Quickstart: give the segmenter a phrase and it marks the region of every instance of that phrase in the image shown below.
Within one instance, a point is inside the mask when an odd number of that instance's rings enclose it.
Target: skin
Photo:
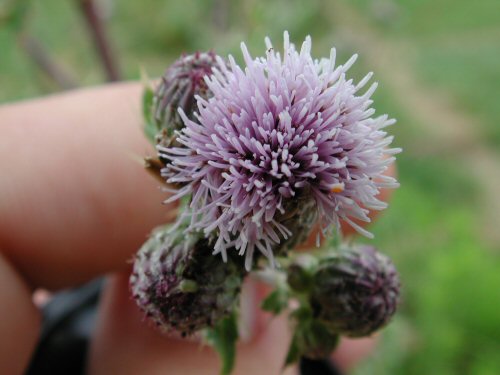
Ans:
[[[0,373],[16,375],[24,372],[36,344],[41,325],[40,312],[33,302],[33,292],[40,288],[56,290],[77,285],[100,275],[109,274],[89,355],[89,374],[198,374],[201,370],[216,374],[220,363],[212,351],[194,340],[187,341],[163,335],[148,325],[129,295],[128,282],[130,259],[144,241],[152,228],[171,219],[176,207],[158,204],[167,197],[159,188],[157,181],[145,171],[141,163],[141,156],[154,154],[154,150],[142,134],[140,104],[141,85],[137,83],[123,83],[70,92],[40,99],[0,106],[0,266],[0,336],[3,343],[0,350]],[[286,319],[272,317],[258,311],[259,301],[267,291],[251,280],[245,287],[244,324],[247,334],[239,346],[235,374],[275,373],[295,374],[294,368],[281,372],[282,363],[290,337]],[[373,338],[356,340],[344,340],[335,354],[337,363],[346,370],[371,351]]]

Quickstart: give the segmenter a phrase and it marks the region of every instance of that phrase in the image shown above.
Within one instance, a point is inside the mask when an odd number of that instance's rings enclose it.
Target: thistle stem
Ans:
[[[106,34],[105,26],[103,22],[98,8],[93,0],[79,0],[79,5],[93,39],[95,47],[105,72],[107,77],[107,80],[111,82],[121,80],[121,75],[117,60],[113,52]]]
[[[20,33],[17,40],[20,46],[43,73],[44,73],[60,87],[65,90],[71,89],[78,86],[76,82],[69,73],[67,73],[59,63],[53,58],[50,55],[41,43],[37,39],[26,33]]]

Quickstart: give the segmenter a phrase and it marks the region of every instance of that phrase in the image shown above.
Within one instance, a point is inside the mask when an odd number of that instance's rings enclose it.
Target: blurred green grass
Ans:
[[[500,145],[500,127],[497,122],[500,117],[500,107],[497,103],[498,87],[500,80],[500,2],[493,0],[460,1],[454,0],[408,0],[402,1],[380,0],[354,0],[360,12],[373,21],[374,26],[381,30],[388,39],[409,41],[417,51],[417,58],[413,67],[427,84],[446,90],[458,106],[462,107],[481,119],[484,142],[490,142],[496,146]]]
[[[396,136],[396,144],[406,150],[398,159],[401,188],[395,192],[390,207],[373,227],[376,245],[392,256],[402,275],[404,291],[401,312],[392,324],[381,335],[381,342],[374,356],[358,367],[356,374],[462,374],[487,375],[500,373],[500,272],[499,243],[485,237],[483,225],[488,203],[483,193],[486,182],[472,177],[471,165],[464,165],[462,144],[446,144],[446,139],[434,140],[434,134],[421,121],[419,103],[405,103],[404,93],[394,91],[391,85],[382,81],[374,99],[378,113],[389,113],[399,121],[391,130]],[[331,45],[337,45],[342,62],[356,49],[338,34],[336,20],[344,14],[332,14],[329,1],[283,0],[268,2],[261,0],[213,1],[108,1],[102,2],[111,37],[126,79],[138,79],[141,66],[152,76],[160,75],[166,66],[182,52],[213,49],[222,54],[232,53],[240,60],[239,41],[245,40],[255,55],[264,52],[263,37],[269,35],[279,47],[283,30],[289,30],[293,39],[299,44],[305,35],[312,34],[315,56],[328,55]],[[446,0],[356,0],[351,2],[339,1],[361,16],[385,44],[411,46],[412,54],[403,62],[425,90],[442,94],[451,99],[452,108],[477,120],[477,147],[497,156],[500,142],[500,107],[497,103],[500,83],[500,2],[493,0],[460,1]],[[104,79],[75,2],[46,1],[32,2],[26,26],[30,33],[37,36],[57,59],[84,85],[98,84]],[[32,97],[56,91],[56,87],[41,74],[16,44],[15,32],[0,25],[0,102]],[[360,59],[352,73],[357,79],[374,67],[361,45]],[[227,16],[218,21],[213,9],[225,5]],[[358,33],[354,27],[349,32]]]

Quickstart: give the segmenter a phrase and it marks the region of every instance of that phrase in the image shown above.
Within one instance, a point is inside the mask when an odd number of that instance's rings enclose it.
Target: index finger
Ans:
[[[139,160],[140,156],[153,153],[153,149],[141,133],[140,83],[124,83],[105,87],[88,89],[27,102],[0,107],[0,248],[32,286],[52,288],[64,287],[87,280],[97,275],[123,268],[154,226],[166,221],[169,209],[159,203],[166,198],[159,188],[157,181],[147,175]]]

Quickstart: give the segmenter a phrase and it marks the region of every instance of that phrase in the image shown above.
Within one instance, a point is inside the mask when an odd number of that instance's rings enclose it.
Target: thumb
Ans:
[[[89,363],[89,375],[95,375],[117,373],[125,375],[132,374],[152,375],[157,374],[218,374],[220,367],[219,359],[213,349],[193,340],[183,340],[162,334],[148,323],[131,298],[128,289],[128,274],[120,274],[111,277],[102,298],[98,324],[90,352]],[[245,311],[242,315],[247,316],[246,329],[253,335],[244,334],[238,346],[234,374],[266,374],[271,373],[296,374],[296,369],[292,368],[281,371],[290,340],[290,331],[285,317],[271,318],[266,314],[260,312],[260,300],[265,291],[254,282],[250,281],[244,286],[242,307]]]

